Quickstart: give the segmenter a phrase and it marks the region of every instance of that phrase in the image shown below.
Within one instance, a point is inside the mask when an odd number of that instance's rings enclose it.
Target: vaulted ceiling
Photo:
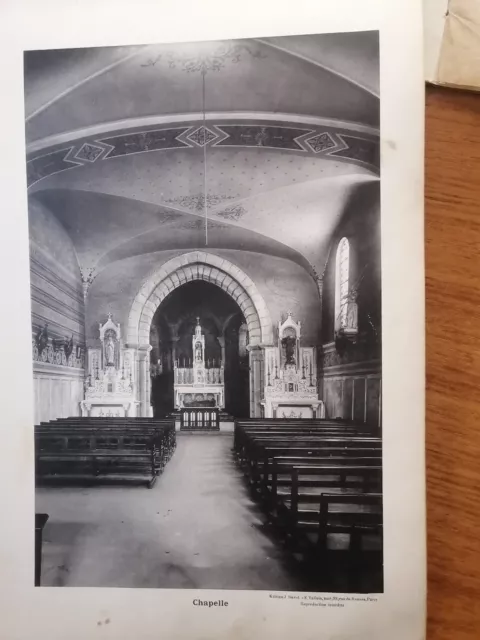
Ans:
[[[349,200],[363,183],[379,181],[378,135],[379,119],[378,72],[378,35],[371,32],[192,44],[35,52],[25,54],[27,165],[30,197],[38,200],[56,216],[72,238],[81,267],[100,269],[113,261],[167,249],[189,249],[197,247],[243,249],[289,258],[312,272],[323,268],[331,236]]]

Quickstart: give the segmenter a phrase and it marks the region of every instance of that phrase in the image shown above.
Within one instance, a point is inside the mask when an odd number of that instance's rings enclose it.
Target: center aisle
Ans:
[[[129,486],[97,486],[89,488],[38,488],[36,511],[49,513],[51,518],[45,529],[42,584],[48,586],[138,587],[295,590],[301,588],[284,563],[283,550],[263,533],[260,513],[249,496],[241,474],[234,463],[231,452],[232,437],[217,435],[188,435],[179,437],[176,452],[152,490]]]

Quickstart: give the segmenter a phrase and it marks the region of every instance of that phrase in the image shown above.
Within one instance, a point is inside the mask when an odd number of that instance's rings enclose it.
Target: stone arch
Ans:
[[[248,328],[250,345],[273,344],[273,334],[271,317],[265,302],[251,278],[238,267],[229,261],[214,254],[200,251],[193,251],[178,256],[166,262],[149,276],[138,292],[132,304],[129,315],[127,331],[127,344],[133,347],[148,347],[150,338],[150,329],[155,312],[168,294],[188,281],[202,280],[215,284],[231,296],[238,304],[245,318]]]

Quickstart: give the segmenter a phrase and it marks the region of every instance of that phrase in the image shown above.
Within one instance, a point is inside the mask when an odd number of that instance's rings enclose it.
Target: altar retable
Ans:
[[[202,332],[199,318],[197,316],[197,322],[192,340],[193,366],[180,367],[178,360],[174,364],[174,400],[176,409],[199,407],[214,407],[222,410],[225,405],[224,378],[224,366],[222,361],[219,366],[206,366],[205,355],[205,337]]]

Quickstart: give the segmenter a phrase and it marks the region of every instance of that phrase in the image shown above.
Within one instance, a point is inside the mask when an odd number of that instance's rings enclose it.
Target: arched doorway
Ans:
[[[245,320],[239,306],[230,296],[217,286],[201,280],[196,280],[182,285],[174,290],[163,300],[153,316],[150,332],[150,343],[152,347],[150,358],[152,376],[151,401],[154,417],[165,415],[174,410],[173,385],[173,362],[178,362],[180,366],[189,366],[193,359],[192,340],[197,320],[199,317],[205,339],[205,358],[208,365],[213,367],[223,365],[225,373],[225,411],[236,417],[249,416],[248,374],[248,354],[244,346],[247,331]],[[243,334],[239,330],[243,326]]]
[[[249,359],[249,414],[253,417],[261,416],[262,387],[264,376],[264,347],[273,344],[273,329],[269,311],[255,284],[243,270],[229,261],[217,255],[200,251],[193,251],[181,255],[166,262],[151,274],[138,292],[131,306],[127,330],[127,343],[129,347],[136,350],[138,366],[137,380],[138,378],[137,394],[140,415],[151,415],[150,398],[149,353],[152,348],[150,342],[151,336],[150,332],[154,315],[161,303],[171,292],[188,282],[199,280],[211,283],[224,291],[236,302],[242,313],[248,330],[249,343],[248,347]]]

